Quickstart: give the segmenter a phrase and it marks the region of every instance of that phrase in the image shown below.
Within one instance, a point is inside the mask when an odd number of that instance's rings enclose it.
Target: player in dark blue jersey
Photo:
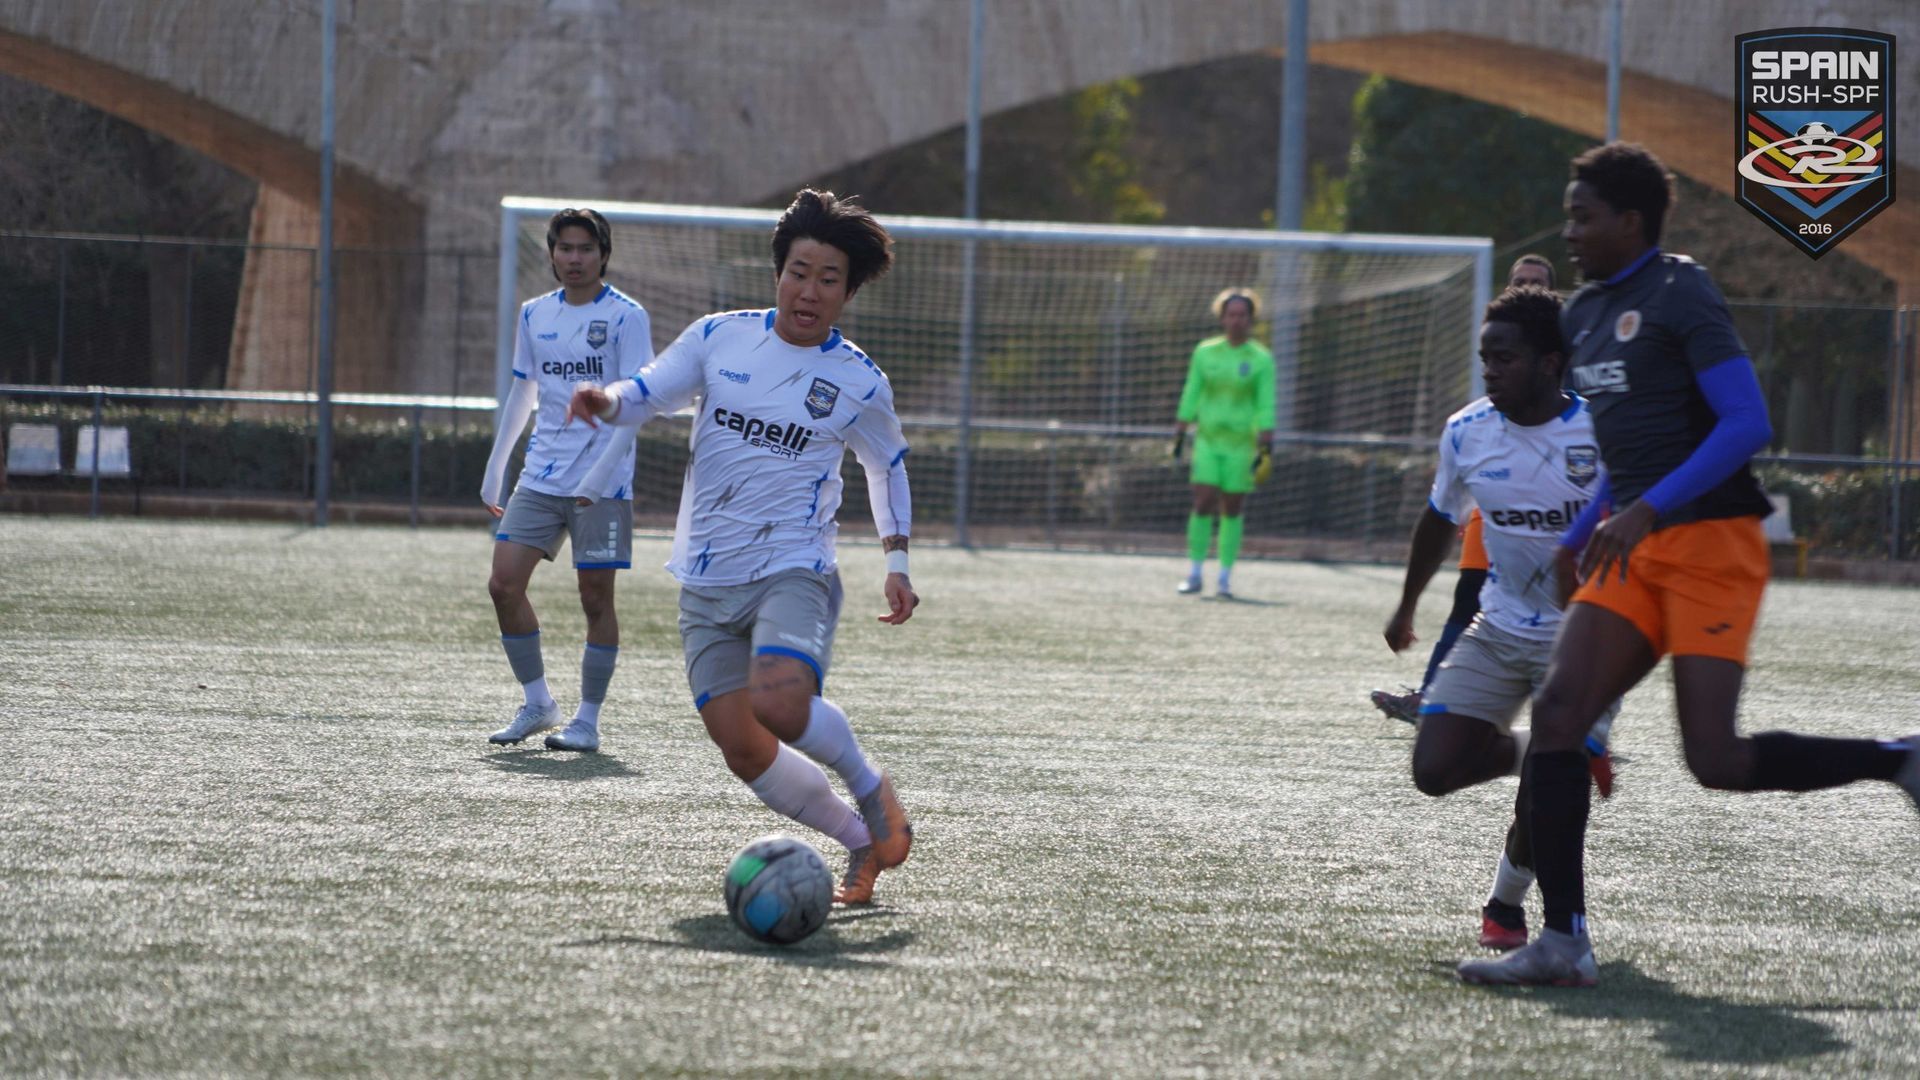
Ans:
[[[1563,539],[1562,577],[1579,582],[1556,642],[1547,682],[1534,701],[1526,778],[1532,794],[1533,851],[1547,927],[1534,942],[1497,960],[1464,962],[1459,976],[1474,983],[1591,986],[1598,979],[1585,918],[1583,844],[1589,804],[1584,735],[1593,721],[1669,653],[1686,764],[1704,786],[1723,790],[1816,790],[1873,778],[1895,782],[1920,804],[1920,735],[1898,740],[1814,738],[1780,731],[1741,737],[1735,722],[1749,640],[1770,568],[1760,521],[1771,507],[1750,469],[1750,458],[1773,437],[1757,378],[1722,297],[1702,266],[1658,247],[1672,186],[1664,165],[1642,147],[1614,142],[1576,157],[1564,201],[1568,252],[1587,283],[1563,309],[1563,329],[1570,349],[1568,385],[1588,399],[1610,487]],[[1614,513],[1595,527],[1608,494]],[[1570,553],[1585,543],[1577,568]]]

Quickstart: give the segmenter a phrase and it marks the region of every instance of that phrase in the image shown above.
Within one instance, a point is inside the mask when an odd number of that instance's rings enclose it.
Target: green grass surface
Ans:
[[[1620,791],[1593,815],[1589,892],[1603,983],[1593,991],[1492,992],[1456,984],[1510,811],[1511,781],[1432,801],[1408,781],[1409,728],[1373,714],[1364,691],[1416,680],[1422,659],[1391,657],[1378,637],[1399,579],[1392,568],[1267,563],[1242,566],[1239,605],[1174,597],[1174,559],[928,549],[915,554],[922,609],[906,628],[878,626],[880,553],[870,544],[843,551],[849,595],[829,687],[917,820],[913,861],[880,879],[880,903],[787,950],[755,945],[726,923],[719,878],[735,848],[785,825],[724,770],[687,700],[663,540],[644,538],[620,587],[623,648],[596,757],[492,747],[484,739],[518,704],[485,594],[489,542],[482,533],[2,518],[0,532],[0,713],[12,748],[0,773],[0,1073],[186,1073],[990,1075],[1920,1074],[1920,816],[1887,784],[1800,796],[1711,794],[1681,766],[1664,669],[1629,700],[1617,729]],[[1746,728],[1889,736],[1920,725],[1920,599],[1912,592],[1785,582],[1769,593],[1743,715]],[[551,681],[571,706],[583,624],[565,563],[535,574]],[[1441,575],[1421,617],[1422,636],[1437,635],[1452,575]]]

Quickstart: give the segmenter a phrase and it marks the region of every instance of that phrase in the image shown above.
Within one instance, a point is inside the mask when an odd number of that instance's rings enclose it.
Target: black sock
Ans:
[[[1531,822],[1531,790],[1523,768],[1522,777],[1516,796],[1513,818],[1506,837],[1505,852],[1508,862],[1516,868],[1531,870],[1534,865]]]
[[[1866,779],[1892,780],[1905,762],[1908,751],[1902,743],[1859,739],[1840,739],[1804,736],[1787,732],[1770,732],[1754,735],[1755,763],[1748,790],[1810,791],[1834,787]]]
[[[1534,867],[1543,899],[1546,928],[1569,934],[1585,931],[1583,848],[1590,803],[1588,766],[1584,750],[1532,752],[1526,763],[1523,776],[1530,792]]]

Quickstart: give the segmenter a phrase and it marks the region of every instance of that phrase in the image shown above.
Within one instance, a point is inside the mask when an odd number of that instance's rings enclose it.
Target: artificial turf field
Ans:
[[[737,846],[785,825],[724,770],[687,700],[664,539],[642,538],[619,588],[623,649],[603,722],[603,753],[587,757],[486,743],[517,703],[484,588],[490,545],[483,531],[54,520],[0,516],[0,713],[12,747],[0,776],[0,1074],[907,1075],[1916,1075],[1920,1062],[1920,814],[1889,784],[1799,796],[1710,794],[1683,771],[1664,666],[1629,702],[1616,729],[1620,790],[1593,814],[1588,884],[1602,983],[1596,990],[1492,991],[1456,984],[1451,967],[1468,955],[1514,793],[1510,780],[1433,801],[1407,779],[1411,729],[1373,714],[1365,690],[1417,680],[1421,658],[1390,656],[1378,635],[1399,588],[1394,567],[1243,563],[1234,604],[1173,596],[1184,563],[1165,558],[924,548],[914,558],[923,607],[905,628],[881,627],[877,546],[843,548],[849,599],[828,684],[917,823],[912,862],[881,877],[878,906],[836,913],[823,932],[788,950],[753,944],[728,924],[719,875]],[[1786,582],[1772,587],[1756,643],[1743,726],[1891,736],[1920,726],[1920,598],[1912,591]],[[534,575],[550,681],[571,708],[583,626],[564,559]],[[1422,636],[1437,635],[1453,577],[1443,572],[1425,601]]]

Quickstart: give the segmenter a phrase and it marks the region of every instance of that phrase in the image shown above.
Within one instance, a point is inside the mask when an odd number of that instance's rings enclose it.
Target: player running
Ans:
[[[619,635],[615,604],[615,571],[630,567],[632,518],[629,485],[634,468],[631,438],[588,507],[577,506],[572,495],[603,449],[617,441],[608,433],[566,424],[569,399],[576,384],[634,375],[652,358],[650,321],[643,307],[603,280],[611,252],[611,231],[604,217],[591,209],[563,209],[550,218],[547,236],[552,271],[562,288],[523,303],[517,323],[512,387],[498,417],[496,436],[483,478],[481,499],[498,522],[489,587],[509,664],[524,693],[524,703],[510,723],[489,737],[494,744],[512,744],[561,726],[559,709],[545,678],[539,621],[526,593],[537,563],[556,558],[564,534],[570,542],[587,629],[582,661],[580,705],[566,729],[544,739],[550,749],[592,753],[599,748],[598,718],[618,657]],[[529,417],[538,413],[516,486],[503,513],[499,500],[508,458]]]
[[[1771,508],[1749,467],[1751,456],[1772,439],[1764,398],[1723,299],[1703,267],[1657,246],[1672,193],[1670,177],[1660,161],[1640,146],[1614,142],[1575,157],[1565,199],[1569,255],[1588,281],[1562,313],[1573,387],[1588,396],[1615,512],[1592,533],[1578,567],[1580,582],[1554,648],[1547,682],[1533,704],[1531,752],[1527,764],[1535,863],[1544,903],[1546,928],[1533,942],[1498,959],[1462,963],[1459,976],[1474,983],[1592,986],[1598,979],[1586,921],[1582,846],[1590,806],[1581,741],[1588,726],[1669,653],[1685,760],[1701,784],[1720,791],[1815,790],[1871,779],[1895,782],[1920,804],[1920,741],[1816,738],[1785,732],[1740,736],[1735,721],[1747,650],[1770,569],[1760,520]],[[1597,516],[1604,488],[1569,540]]]
[[[1423,693],[1456,641],[1478,613],[1480,592],[1487,579],[1488,559],[1484,543],[1482,518],[1476,506],[1460,530],[1461,546],[1453,604],[1439,639],[1431,650],[1428,663],[1418,688],[1406,688],[1398,693],[1378,688],[1370,692],[1370,702],[1386,716],[1412,724],[1417,722]],[[1534,286],[1551,291],[1555,283],[1553,264],[1544,256],[1530,252],[1521,256],[1510,266],[1507,288]],[[1596,754],[1605,754],[1604,747],[1594,747]]]
[[[863,207],[828,193],[803,190],[778,221],[771,242],[777,301],[773,309],[716,314],[698,320],[638,375],[605,389],[586,383],[575,390],[570,415],[632,429],[698,401],[670,569],[680,582],[680,626],[693,702],[731,771],[773,810],[836,839],[850,850],[849,868],[834,900],[844,904],[870,903],[877,874],[908,858],[912,833],[889,778],[869,765],[841,708],[822,695],[843,594],[835,554],[842,460],[850,447],[866,472],[870,502],[887,560],[885,624],[905,624],[919,602],[909,580],[910,493],[904,460],[908,452],[886,375],[833,325],[846,302],[892,266],[891,238]],[[606,489],[602,476],[618,456],[611,448],[576,490],[584,503]],[[839,798],[815,761],[836,771],[855,798],[858,810]]]
[[[1560,301],[1545,288],[1509,288],[1487,306],[1479,342],[1487,394],[1451,416],[1439,444],[1439,462],[1428,506],[1413,531],[1402,599],[1385,627],[1386,644],[1396,653],[1410,646],[1417,603],[1451,544],[1456,522],[1471,503],[1484,518],[1489,569],[1478,612],[1428,686],[1413,751],[1413,779],[1423,793],[1438,796],[1504,775],[1519,775],[1526,755],[1527,728],[1512,728],[1512,718],[1544,681],[1562,608],[1553,569],[1561,535],[1591,498],[1599,478],[1593,427],[1584,402],[1560,388],[1565,354],[1559,325]],[[1528,790],[1523,781],[1492,891],[1482,911],[1481,945],[1507,950],[1527,943],[1523,901],[1533,879],[1525,813]],[[1610,707],[1593,732],[1602,744],[1613,713]]]
[[[1230,576],[1243,540],[1243,504],[1256,482],[1255,473],[1271,459],[1275,415],[1274,362],[1269,350],[1250,338],[1258,302],[1251,290],[1230,287],[1218,295],[1211,306],[1224,334],[1202,340],[1193,351],[1176,415],[1174,457],[1180,457],[1190,425],[1196,427],[1190,476],[1194,498],[1188,524],[1189,575],[1177,589],[1182,596],[1201,593],[1204,565],[1218,516],[1220,565],[1216,595],[1231,600]]]

